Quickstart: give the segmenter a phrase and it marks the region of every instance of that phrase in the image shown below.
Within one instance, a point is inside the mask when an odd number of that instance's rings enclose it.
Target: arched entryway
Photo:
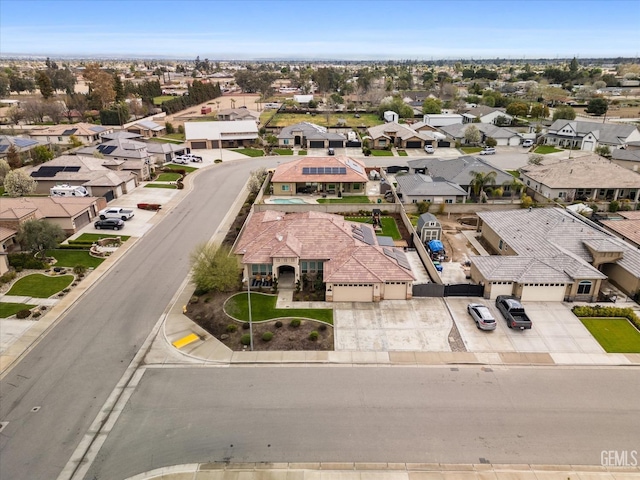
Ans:
[[[293,288],[295,281],[295,271],[294,267],[287,265],[283,265],[278,268],[278,286],[281,288]]]

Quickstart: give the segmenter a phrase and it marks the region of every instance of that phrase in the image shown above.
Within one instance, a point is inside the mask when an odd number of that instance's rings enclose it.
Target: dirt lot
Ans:
[[[477,254],[466,238],[461,232],[463,230],[469,230],[474,231],[476,227],[459,222],[461,218],[469,218],[473,216],[468,214],[461,215],[459,214],[451,214],[449,215],[437,215],[443,229],[443,236],[442,241],[449,256],[453,262],[463,262],[468,260],[469,254]]]
[[[276,326],[277,320],[253,323],[254,350],[259,351],[308,351],[329,351],[334,349],[334,340],[333,327],[311,320],[302,320],[299,327],[290,326],[291,318],[282,318],[280,327]],[[223,303],[230,294],[212,294],[204,295],[198,299],[198,303],[190,303],[187,307],[187,316],[214,336],[232,350],[241,351],[247,348],[241,344],[241,336],[249,333],[249,329],[244,327],[243,323],[235,321],[226,315],[223,310]],[[271,332],[274,337],[269,341],[262,341],[262,335],[267,332]],[[308,337],[313,330],[319,334],[317,340],[312,340]],[[236,331],[228,331],[228,325],[235,325]]]

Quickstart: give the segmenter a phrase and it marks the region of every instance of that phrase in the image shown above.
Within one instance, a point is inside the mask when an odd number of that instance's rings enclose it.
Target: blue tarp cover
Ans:
[[[442,242],[438,240],[430,240],[427,245],[431,252],[439,252],[444,250],[444,248]]]

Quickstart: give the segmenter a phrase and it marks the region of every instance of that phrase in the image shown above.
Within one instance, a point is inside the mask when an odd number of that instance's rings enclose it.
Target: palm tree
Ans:
[[[480,194],[484,189],[488,185],[495,185],[497,173],[494,171],[487,172],[483,172],[471,171],[470,173],[473,177],[470,183],[471,188],[475,198],[477,199]]]
[[[520,193],[524,186],[519,180],[518,178],[513,177],[513,179],[512,180],[503,182],[504,187],[509,187],[510,190],[511,200],[513,204],[514,194]]]

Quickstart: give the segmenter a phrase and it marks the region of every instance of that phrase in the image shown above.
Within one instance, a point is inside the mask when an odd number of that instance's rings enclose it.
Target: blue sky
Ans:
[[[287,58],[306,59],[344,59],[351,60],[386,59],[529,58],[637,56],[640,52],[640,0],[591,1],[569,0],[434,1],[354,0],[333,1],[295,0],[276,1],[214,0],[128,0],[0,0],[0,55],[14,54],[92,56],[109,55],[121,57],[150,56],[179,58],[240,59]]]

